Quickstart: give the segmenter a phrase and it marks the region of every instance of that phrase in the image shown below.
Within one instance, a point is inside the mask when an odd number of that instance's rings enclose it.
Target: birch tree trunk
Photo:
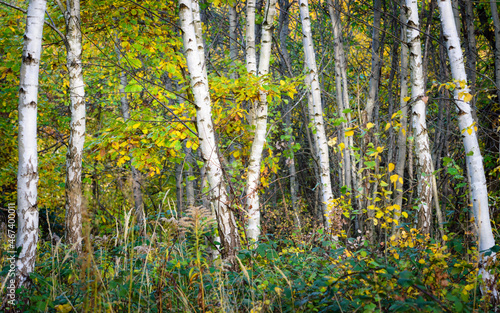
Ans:
[[[255,35],[255,14],[256,4],[255,0],[247,0],[247,12],[246,16],[247,20],[246,27],[246,64],[247,72],[250,74],[257,75],[257,67]],[[255,111],[254,104],[250,104],[248,117],[250,125],[255,126]]]
[[[495,58],[495,81],[496,85],[497,103],[500,103],[500,22],[496,0],[490,0],[490,5],[494,24],[495,46],[494,52]]]
[[[477,227],[477,233],[479,242],[478,247],[480,254],[479,264],[484,284],[482,292],[491,291],[493,297],[498,301],[499,296],[497,290],[493,288],[494,278],[485,267],[496,258],[496,254],[490,250],[495,244],[491,226],[488,201],[488,196],[483,162],[477,136],[476,129],[471,113],[471,108],[468,102],[464,101],[469,91],[462,52],[456,27],[454,21],[452,8],[450,0],[444,0],[438,2],[445,41],[449,57],[452,75],[453,79],[457,82],[457,86],[454,91],[455,104],[458,112],[458,122],[462,137],[466,155],[467,169],[470,183],[471,197],[473,208],[474,219]],[[491,252],[489,256],[484,253]]]
[[[330,175],[329,154],[323,118],[323,113],[321,101],[321,93],[318,76],[314,49],[310,24],[310,18],[307,0],[300,0],[299,3],[303,35],[303,42],[306,67],[306,74],[308,77],[309,85],[306,80],[306,85],[310,88],[312,103],[313,116],[311,117],[316,133],[314,134],[318,152],[322,200],[327,209],[323,212],[326,218],[326,227],[339,232],[341,225],[341,212],[332,206],[333,196]]]
[[[426,122],[426,106],[427,98],[425,93],[424,78],[420,37],[420,26],[418,12],[418,4],[417,0],[406,0],[407,26],[407,40],[409,47],[410,56],[411,88],[412,118],[415,141],[415,146],[418,168],[418,191],[420,200],[419,203],[419,227],[422,233],[429,234],[431,229],[432,186],[432,158],[430,152],[430,147]]]
[[[407,147],[407,123],[408,107],[406,99],[408,95],[408,62],[409,52],[408,52],[406,27],[404,10],[405,0],[401,0],[400,18],[401,22],[401,33],[400,37],[401,41],[401,53],[400,88],[400,111],[401,109],[400,127],[397,140],[398,154],[395,172],[399,177],[404,178],[405,163]],[[394,221],[392,230],[393,234],[397,234],[396,225],[399,225],[400,218],[403,199],[403,184],[398,180],[396,181],[395,196],[395,204],[398,206],[394,212]]]
[[[249,242],[256,242],[260,233],[260,203],[259,198],[260,170],[263,150],[266,139],[268,106],[267,99],[267,92],[262,86],[266,82],[262,78],[260,82],[259,101],[255,109],[255,118],[254,123],[256,127],[250,155],[247,176],[247,184],[246,193],[247,197],[246,206],[248,216],[247,235]],[[262,26],[262,38],[259,63],[258,76],[262,77],[268,74],[271,54],[273,24],[276,11],[276,4],[277,0],[269,0],[266,7],[265,19]]]
[[[37,138],[37,110],[38,80],[46,0],[31,0],[28,7],[20,76],[18,112],[18,164],[17,187],[17,213],[18,225],[16,243],[16,248],[22,248],[16,263],[16,289],[24,285],[30,273],[34,271],[38,238],[38,218],[37,195],[38,173]]]
[[[200,45],[196,37],[195,24],[193,17],[195,9],[199,11],[199,5],[191,0],[180,0],[180,22],[183,35],[184,46],[188,69],[190,74],[190,82],[194,96],[197,114],[196,115],[201,153],[206,165],[206,173],[210,188],[217,218],[220,238],[223,247],[222,252],[222,257],[229,259],[234,266],[236,252],[240,245],[236,222],[233,214],[229,207],[229,202],[215,138],[214,128],[211,113],[211,103],[206,72],[203,61],[201,57],[204,53],[203,44],[201,43],[202,50],[198,49]]]
[[[67,65],[69,76],[71,120],[70,127],[70,135],[66,163],[67,172],[66,175],[66,203],[65,207],[66,211],[65,223],[66,229],[66,239],[69,244],[74,245],[76,251],[80,252],[83,238],[82,233],[82,181],[81,183],[83,151],[86,127],[85,113],[85,94],[82,67],[82,39],[80,15],[80,4],[79,0],[70,0],[64,13],[67,31]]]
[[[351,118],[350,112],[344,113],[345,110],[350,110],[349,98],[347,80],[347,68],[342,37],[340,11],[340,6],[337,0],[335,2],[335,6],[332,0],[328,0],[328,8],[332,23],[333,37],[334,42],[335,68],[337,103],[338,101],[340,116],[347,121],[342,123],[342,140],[345,146],[344,155],[344,166],[345,184],[351,194],[352,194],[356,191],[352,188],[353,175],[351,163],[351,149],[353,144],[353,140],[352,136],[345,136],[346,130],[350,126]]]

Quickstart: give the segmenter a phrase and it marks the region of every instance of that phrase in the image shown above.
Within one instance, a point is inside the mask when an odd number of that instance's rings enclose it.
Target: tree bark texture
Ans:
[[[19,97],[18,110],[18,164],[17,187],[17,213],[18,225],[16,243],[16,248],[22,248],[16,263],[16,288],[23,286],[28,278],[30,273],[34,271],[38,238],[38,215],[37,196],[38,172],[37,137],[37,117],[38,81],[44,19],[46,4],[46,0],[31,0],[28,7],[20,73]]]

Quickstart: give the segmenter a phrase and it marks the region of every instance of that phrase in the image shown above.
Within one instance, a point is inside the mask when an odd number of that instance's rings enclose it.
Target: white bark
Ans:
[[[420,28],[418,12],[418,0],[406,0],[407,24],[407,39],[409,47],[410,57],[411,86],[412,119],[415,138],[415,147],[418,165],[418,189],[420,200],[419,205],[419,227],[422,232],[426,234],[430,233],[431,226],[432,186],[432,158],[430,152],[430,147],[426,122],[426,100],[422,59],[422,55],[420,37]]]
[[[198,50],[200,44],[197,41],[193,14],[195,10],[199,10],[198,4],[190,0],[180,0],[180,19],[186,59],[190,77],[190,81],[195,101],[197,116],[196,116],[199,135],[199,140],[202,156],[206,164],[206,173],[210,188],[217,217],[219,232],[223,247],[222,253],[224,257],[234,259],[237,250],[239,246],[239,238],[236,224],[234,216],[229,207],[229,202],[222,170],[221,164],[219,159],[211,113],[211,101],[203,61],[200,56],[203,55],[203,51]]]
[[[82,169],[83,149],[85,137],[85,94],[82,67],[82,38],[80,18],[80,4],[79,0],[69,0],[67,9],[64,13],[67,31],[67,65],[69,78],[71,118],[70,129],[70,135],[66,163],[67,170],[66,177],[66,216],[65,220],[66,232],[66,238],[69,244],[75,245],[76,251],[80,251],[83,238],[82,233],[82,184],[81,179]]]
[[[337,0],[334,6],[333,0],[328,0],[328,8],[332,23],[334,45],[335,65],[336,92],[340,115],[340,116],[347,121],[342,123],[342,141],[345,145],[344,156],[344,164],[343,164],[345,179],[345,184],[351,194],[355,191],[352,188],[353,173],[351,163],[351,148],[353,144],[352,136],[345,136],[346,128],[350,127],[351,117],[351,113],[343,113],[344,109],[349,111],[350,107],[347,80],[347,70],[346,61],[342,37],[340,11],[339,13],[340,7]]]
[[[268,106],[267,99],[267,92],[261,86],[266,82],[262,78],[260,82],[259,101],[255,109],[255,125],[256,127],[250,155],[247,176],[247,187],[246,191],[247,197],[246,207],[248,216],[247,235],[249,242],[256,242],[260,233],[260,203],[259,199],[260,171],[263,150],[266,139]],[[268,0],[266,8],[266,12],[262,27],[262,34],[258,75],[260,77],[268,75],[271,54],[273,22],[276,11],[276,4],[277,0]]]
[[[16,281],[16,288],[24,285],[30,273],[34,271],[38,238],[38,218],[37,195],[38,173],[37,138],[37,110],[38,80],[44,19],[46,4],[46,0],[31,0],[28,7],[20,76],[18,112],[18,157],[17,196],[17,210],[18,228],[16,242],[16,248],[22,247],[19,257],[16,261],[17,276]]]
[[[332,205],[333,196],[330,177],[329,154],[323,118],[323,113],[321,101],[321,93],[316,63],[310,23],[310,18],[307,0],[300,0],[299,2],[302,25],[304,53],[305,57],[307,75],[309,80],[308,86],[311,91],[313,116],[311,117],[316,133],[314,134],[318,152],[322,200],[327,209],[324,213],[326,216],[326,225],[329,230],[333,226],[338,228],[341,216]]]
[[[256,4],[255,0],[247,0],[247,14],[246,19],[247,17],[246,32],[246,60],[247,72],[255,75],[257,72],[256,54],[255,39],[255,8]]]
[[[256,16],[255,14],[256,4],[256,0],[247,0],[247,10],[246,39],[246,64],[247,72],[256,76],[257,72],[256,43],[255,42],[255,20]],[[256,128],[256,118],[255,116],[256,112],[255,103],[250,103],[248,115],[249,124]]]
[[[452,77],[456,82],[457,86],[454,91],[455,104],[458,112],[458,121],[465,149],[468,174],[470,182],[471,198],[479,243],[480,259],[480,272],[485,283],[483,291],[488,290],[492,291],[494,298],[499,299],[498,290],[492,288],[490,279],[493,278],[485,268],[486,263],[495,259],[495,252],[487,256],[483,252],[488,252],[495,244],[491,226],[488,202],[488,196],[483,162],[469,103],[463,101],[464,97],[459,95],[468,92],[467,79],[462,52],[458,35],[454,20],[452,8],[450,0],[443,0],[438,2],[445,41],[451,66]],[[460,82],[465,83],[465,86],[460,86]]]

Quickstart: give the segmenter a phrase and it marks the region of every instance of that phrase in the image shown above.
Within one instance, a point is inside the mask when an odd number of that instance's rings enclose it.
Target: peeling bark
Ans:
[[[44,19],[46,4],[46,0],[31,0],[28,7],[20,76],[18,112],[18,156],[17,195],[17,213],[18,225],[16,243],[16,248],[22,248],[16,263],[16,288],[25,285],[30,273],[34,272],[38,237],[38,216],[37,195],[38,173],[37,138],[37,111],[38,81]]]
[[[227,193],[218,151],[215,139],[215,134],[211,114],[211,103],[206,72],[204,65],[204,49],[202,39],[200,34],[197,39],[196,29],[201,29],[200,25],[196,26],[195,17],[197,11],[199,17],[199,6],[197,1],[187,0],[180,0],[180,22],[183,35],[184,51],[190,76],[190,82],[194,97],[196,109],[197,128],[198,128],[201,153],[206,165],[206,173],[210,188],[212,199],[212,203],[215,209],[222,246],[222,256],[230,261],[234,266],[235,262],[235,257],[240,245],[236,222],[232,211],[229,206],[230,202]]]
[[[463,93],[468,93],[467,78],[459,37],[454,21],[452,8],[450,0],[439,0],[438,4],[440,11],[444,39],[447,48],[453,80],[457,81],[457,86],[454,91],[455,104],[458,114],[458,122],[466,154],[467,169],[470,183],[471,199],[475,223],[477,227],[478,243],[480,253],[479,264],[480,269],[479,272],[482,276],[484,284],[482,289],[483,293],[490,291],[493,298],[497,301],[499,300],[498,290],[494,288],[493,282],[494,278],[486,268],[487,264],[496,259],[496,254],[490,250],[495,244],[491,226],[489,209],[487,188],[482,156],[479,146],[476,130],[469,103],[464,101]],[[486,255],[487,252],[492,254]]]
[[[314,134],[319,158],[319,167],[321,187],[321,196],[323,204],[326,208],[323,213],[326,215],[326,227],[336,232],[340,231],[341,227],[341,211],[337,208],[333,206],[333,197],[330,174],[329,154],[323,116],[323,111],[321,101],[321,93],[315,55],[310,24],[310,16],[307,0],[300,0],[299,3],[303,35],[303,43],[305,59],[306,75],[307,75],[306,84],[310,91],[311,101],[312,107],[310,107],[311,121],[313,123],[316,133]]]
[[[418,220],[419,228],[423,234],[429,234],[431,229],[431,213],[433,189],[432,191],[432,158],[430,152],[430,147],[426,122],[426,104],[428,98],[425,93],[424,78],[420,37],[420,26],[418,14],[418,4],[417,0],[407,0],[405,9],[407,14],[407,40],[409,48],[410,58],[411,86],[412,119],[415,138],[415,151],[417,158],[418,174],[419,212],[419,216]]]
[[[259,91],[259,100],[254,112],[254,124],[256,127],[250,155],[247,175],[247,179],[246,196],[247,194],[246,208],[248,216],[248,221],[246,230],[249,242],[256,242],[260,233],[260,199],[259,201],[260,171],[262,158],[262,154],[266,139],[268,106],[267,99],[268,92],[261,87]],[[261,86],[265,84],[265,77],[268,73],[269,69],[271,54],[273,23],[276,10],[276,6],[277,0],[268,0],[266,8],[265,19],[262,26],[262,34],[259,65],[258,76],[262,78],[260,82]]]

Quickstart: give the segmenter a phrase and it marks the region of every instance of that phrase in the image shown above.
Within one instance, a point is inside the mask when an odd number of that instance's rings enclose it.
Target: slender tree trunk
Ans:
[[[286,111],[285,120],[286,133],[288,137],[288,143],[289,157],[286,161],[289,170],[290,180],[290,192],[295,225],[301,231],[301,223],[298,210],[298,190],[294,151],[293,147],[294,143],[292,119],[292,113],[293,107],[290,102],[285,107]],[[279,0],[280,12],[280,30],[279,34],[280,42],[280,47],[282,62],[282,66],[286,76],[292,76],[291,63],[291,59],[287,49],[287,40],[289,32],[289,20],[290,22],[289,11],[290,5],[288,0]],[[289,97],[284,97],[284,99],[290,101]]]
[[[251,74],[257,74],[256,52],[255,41],[255,4],[256,6],[255,0],[247,0],[247,13],[246,20],[247,18],[246,30],[246,62],[247,72]]]
[[[372,34],[372,51],[371,72],[369,84],[369,89],[367,101],[365,109],[363,113],[363,124],[365,125],[373,120],[373,111],[375,107],[375,102],[377,101],[377,97],[380,81],[380,73],[382,62],[379,54],[380,42],[381,14],[381,0],[374,0],[374,16]]]
[[[266,139],[268,106],[267,99],[268,92],[260,87],[259,96],[259,101],[255,109],[255,125],[256,127],[250,155],[247,176],[247,187],[246,191],[247,199],[246,206],[248,217],[247,232],[247,236],[250,242],[256,242],[260,233],[260,203],[259,199],[260,171],[263,150]],[[271,54],[272,34],[274,18],[276,11],[276,4],[277,0],[268,0],[266,8],[266,17],[262,26],[262,37],[258,75],[260,77],[268,75]],[[264,78],[260,81],[261,86],[265,84]]]
[[[237,33],[236,35],[237,23],[238,23],[236,7],[233,5],[229,5],[229,36],[230,52],[231,66],[233,71],[231,77],[231,79],[236,79],[237,77],[235,69],[235,61],[237,60],[238,56]]]
[[[401,0],[401,8],[400,12],[401,26],[401,33],[400,37],[401,41],[401,51],[400,90],[400,108],[401,112],[400,123],[401,125],[398,133],[397,146],[398,152],[397,161],[395,169],[396,174],[403,179],[404,177],[405,164],[407,147],[406,145],[407,141],[407,125],[408,105],[406,99],[408,95],[408,59],[409,55],[407,43],[405,16],[404,9],[403,9],[406,0]],[[395,203],[397,206],[394,212],[394,220],[392,232],[396,234],[396,225],[399,225],[402,205],[403,201],[403,184],[398,180],[396,181],[395,196]]]
[[[321,188],[321,196],[323,203],[326,207],[324,211],[326,218],[326,226],[329,230],[340,231],[342,224],[341,217],[341,213],[338,209],[334,207],[332,202],[333,198],[330,174],[329,154],[323,118],[323,113],[321,99],[321,93],[317,68],[310,24],[310,18],[307,0],[300,0],[299,3],[301,20],[302,24],[304,53],[305,57],[306,73],[308,80],[306,84],[310,90],[312,101],[312,113],[311,120],[314,126],[316,133],[314,134],[318,152],[319,160],[319,165]]]
[[[494,48],[495,62],[495,78],[497,98],[497,102],[500,103],[500,22],[496,0],[490,0],[490,4],[494,26],[495,44]]]
[[[185,162],[187,166],[187,170],[185,172],[186,194],[186,205],[187,207],[191,207],[195,205],[194,185],[193,174],[193,160],[192,149],[185,147],[184,146],[185,155],[186,153]]]
[[[346,122],[342,123],[341,137],[345,147],[343,154],[343,166],[345,178],[345,185],[351,195],[354,191],[352,181],[351,160],[352,136],[346,136],[346,131],[348,127],[350,127],[351,118],[348,89],[347,80],[347,68],[342,37],[340,11],[340,6],[337,0],[335,2],[335,6],[332,0],[328,0],[328,8],[332,23],[333,36],[334,44],[336,91],[340,115]]]
[[[179,215],[183,212],[186,210],[184,210],[183,193],[184,195],[183,188],[183,164],[181,163],[176,163],[175,166],[175,172],[176,192],[176,201],[177,211]]]
[[[493,288],[494,278],[485,267],[490,262],[495,259],[496,254],[490,250],[495,244],[491,226],[488,202],[488,196],[483,162],[476,132],[476,128],[472,117],[470,105],[464,99],[469,91],[467,84],[467,79],[459,37],[456,31],[451,4],[449,0],[443,0],[438,3],[440,11],[443,32],[450,62],[451,70],[453,79],[457,82],[457,86],[454,91],[455,104],[458,112],[458,122],[466,154],[466,159],[468,174],[470,180],[471,200],[473,207],[474,219],[476,224],[479,243],[480,259],[480,273],[484,281],[483,292],[488,290],[492,292],[492,296],[497,302],[499,299],[498,290]],[[489,256],[484,253],[491,252]]]
[[[134,206],[137,225],[140,225],[141,231],[144,236],[146,229],[145,226],[145,214],[144,210],[143,197],[141,189],[141,174],[139,170],[135,168],[132,164],[132,157],[130,163],[132,178],[132,188],[134,200]],[[120,109],[125,123],[130,119],[130,108],[125,89],[128,84],[127,76],[123,68],[120,72],[120,86],[119,91],[121,95],[121,100],[120,98],[121,105]],[[116,51],[118,59],[118,64],[123,67],[121,60],[122,56],[121,51],[121,42],[119,38],[117,38],[116,45]]]
[[[406,6],[408,31],[407,38],[409,47],[410,57],[411,86],[412,119],[415,138],[415,146],[418,165],[418,189],[420,201],[419,202],[419,227],[422,233],[429,234],[431,229],[431,218],[432,196],[433,192],[432,187],[432,160],[430,152],[430,147],[426,122],[426,104],[428,98],[425,93],[424,78],[420,37],[420,26],[418,14],[418,4],[417,0],[406,0]]]
[[[71,118],[69,143],[66,164],[67,169],[66,178],[66,216],[65,220],[66,232],[66,238],[69,244],[75,245],[76,251],[81,251],[82,239],[82,179],[81,181],[82,170],[83,148],[84,144],[86,127],[85,113],[85,94],[82,67],[82,38],[80,16],[80,4],[79,0],[69,0],[66,13],[64,12],[67,30],[67,65],[69,76]]]
[[[233,214],[229,206],[229,202],[215,138],[214,128],[211,113],[211,103],[206,72],[204,69],[204,60],[200,57],[204,54],[203,43],[198,42],[195,23],[193,17],[195,10],[199,10],[198,3],[191,0],[180,0],[180,22],[183,33],[184,48],[190,77],[190,81],[194,96],[197,113],[197,126],[199,134],[199,139],[202,156],[206,164],[206,172],[213,199],[212,201],[216,212],[219,230],[219,234],[223,248],[222,252],[222,256],[229,259],[234,266],[235,257],[240,245],[236,222]],[[200,44],[202,49],[199,49]]]
[[[17,215],[18,223],[16,243],[16,249],[22,248],[16,263],[16,288],[23,286],[35,267],[36,251],[38,240],[38,215],[37,196],[38,174],[37,135],[37,112],[38,80],[46,0],[31,0],[28,7],[20,76],[18,112],[18,164],[17,187]]]

